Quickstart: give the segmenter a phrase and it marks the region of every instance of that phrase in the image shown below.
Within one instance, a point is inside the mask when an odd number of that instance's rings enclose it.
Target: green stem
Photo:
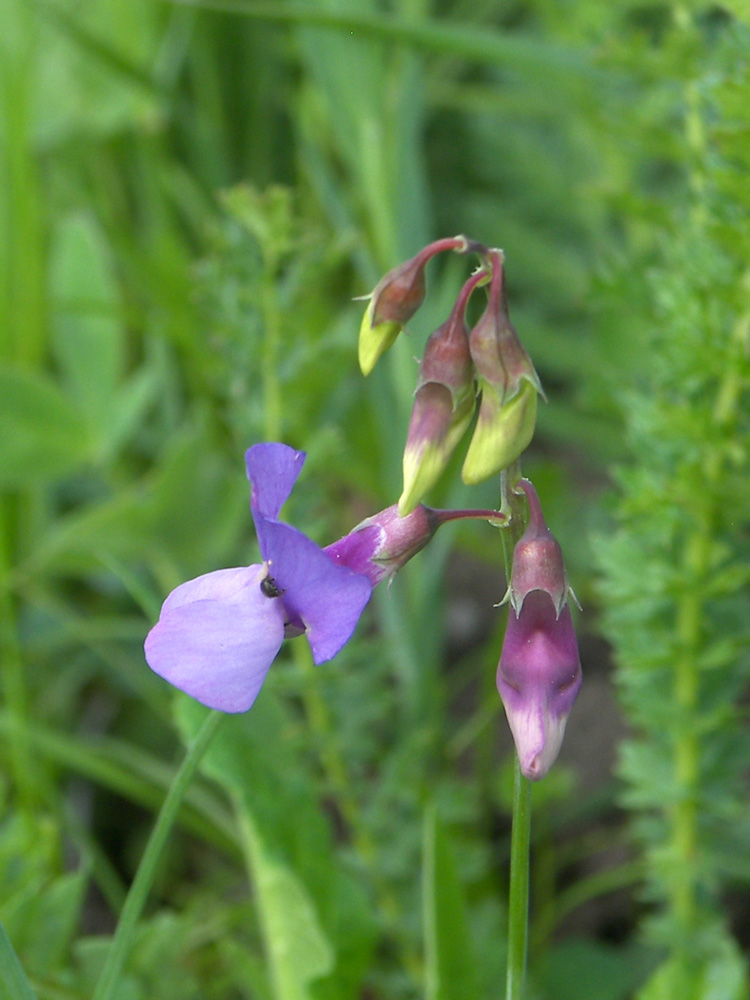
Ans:
[[[161,858],[184,796],[203,756],[226,716],[214,711],[209,714],[188,750],[168,792],[148,842],[134,880],[129,890],[103,971],[94,993],[93,1000],[110,1000],[115,994],[119,978],[131,948],[136,927],[155,877]]]
[[[510,878],[508,917],[508,942],[506,988],[506,1000],[523,1000],[525,985],[528,939],[529,858],[531,821],[531,783],[521,775],[520,761],[516,755],[515,763],[512,830],[511,842]]]

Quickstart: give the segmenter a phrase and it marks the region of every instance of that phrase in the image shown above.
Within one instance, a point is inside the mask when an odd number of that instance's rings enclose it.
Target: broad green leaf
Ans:
[[[17,488],[70,474],[82,466],[91,455],[90,443],[85,423],[76,407],[60,390],[49,377],[38,373],[26,372],[6,368],[0,370],[0,488]]]
[[[10,942],[2,922],[0,922],[0,993],[9,1000],[37,1000],[37,997]]]
[[[477,1000],[479,993],[476,958],[472,950],[463,890],[457,874],[453,848],[448,833],[442,828],[434,806],[429,806],[425,813],[424,823],[423,902],[426,969],[426,995],[429,1000]]]
[[[249,865],[253,878],[275,993],[278,1000],[311,1000],[310,984],[332,971],[334,964],[334,953],[321,927],[315,906],[304,886],[291,869],[273,857],[259,836],[247,805],[239,804],[240,822]]]

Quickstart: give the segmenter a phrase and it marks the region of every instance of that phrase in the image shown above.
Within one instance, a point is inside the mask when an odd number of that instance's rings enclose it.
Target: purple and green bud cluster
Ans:
[[[511,465],[530,443],[535,427],[537,395],[543,394],[539,378],[509,319],[503,253],[462,237],[434,242],[410,260],[389,272],[373,291],[360,331],[360,366],[367,375],[425,299],[425,264],[438,253],[449,249],[462,254],[476,253],[481,265],[463,286],[448,318],[428,339],[419,370],[414,403],[403,458],[403,490],[399,503],[400,514],[407,515],[436,483],[471,423],[479,400],[477,421],[463,465],[462,478],[468,484],[477,484]],[[473,291],[487,285],[487,303],[479,320],[470,330],[465,315]]]
[[[558,755],[568,717],[581,683],[581,669],[568,601],[571,595],[560,548],[545,523],[536,491],[514,464],[533,436],[540,380],[508,317],[503,253],[461,236],[434,242],[385,276],[371,294],[360,332],[359,362],[366,375],[425,300],[425,264],[440,251],[478,254],[480,263],[462,287],[448,318],[428,339],[419,369],[403,460],[403,490],[399,501],[361,522],[339,540],[323,548],[298,529],[281,520],[279,515],[302,469],[306,454],[282,443],[256,444],[246,452],[246,470],[250,485],[250,505],[262,561],[207,573],[176,588],[167,598],[144,644],[147,663],[158,675],[213,709],[242,713],[252,706],[285,639],[305,635],[316,665],[329,660],[350,640],[374,587],[388,580],[427,544],[444,522],[465,518],[483,519],[506,531],[510,522],[509,488],[524,492],[528,502],[528,526],[510,525],[516,542],[504,603],[509,603],[509,617],[496,679],[525,777],[543,778]],[[462,479],[472,485],[514,466],[502,476],[502,509],[437,510],[421,502],[441,476],[452,453],[475,419],[474,430],[464,461]],[[469,302],[480,287],[486,290],[486,305],[472,328],[466,319]]]

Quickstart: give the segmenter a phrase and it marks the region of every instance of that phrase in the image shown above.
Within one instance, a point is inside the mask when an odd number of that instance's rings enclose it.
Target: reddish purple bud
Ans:
[[[486,280],[486,273],[479,270],[464,284],[448,319],[428,339],[420,366],[414,404],[403,459],[404,488],[399,503],[401,515],[408,514],[435,484],[472,419],[475,401],[474,372],[469,347],[465,312],[468,301],[475,288]]]
[[[526,494],[529,506],[529,518],[526,531],[515,547],[511,576],[507,597],[518,616],[521,612],[525,598],[531,591],[542,590],[549,594],[558,617],[567,602],[570,591],[560,545],[546,525],[536,491],[529,480],[521,479],[518,484]]]
[[[507,597],[511,606],[497,674],[497,684],[517,749],[522,772],[528,778],[534,780],[544,777],[558,756],[568,716],[579,691],[582,679],[579,653],[568,602],[569,589],[560,547],[545,524],[536,492],[528,479],[520,482],[529,500],[529,523],[526,531],[515,547],[511,577]]]
[[[489,251],[492,273],[487,307],[469,336],[470,353],[476,369],[478,386],[481,396],[479,418],[462,468],[462,478],[469,484],[479,483],[510,465],[530,443],[535,427],[537,394],[542,394],[539,378],[509,319],[501,250]]]
[[[502,252],[495,250],[490,252],[492,271],[487,307],[470,334],[469,340],[471,356],[480,380],[490,386],[496,392],[500,406],[519,392],[523,379],[527,380],[542,394],[538,376],[528,355],[523,347],[509,318]]]
[[[420,307],[425,298],[425,266],[430,259],[438,253],[449,250],[465,253],[473,246],[462,235],[454,238],[440,240],[428,245],[412,258],[389,271],[379,282],[369,297],[369,303],[361,324],[359,342],[359,360],[362,373],[368,375],[381,355],[392,345],[398,334]]]

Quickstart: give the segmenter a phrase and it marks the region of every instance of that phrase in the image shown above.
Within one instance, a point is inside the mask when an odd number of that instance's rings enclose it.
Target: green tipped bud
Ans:
[[[398,504],[401,517],[412,511],[437,481],[471,420],[475,405],[474,373],[469,347],[465,311],[470,295],[477,286],[486,280],[486,273],[480,270],[464,284],[448,319],[428,339],[420,367],[416,393],[403,459],[404,488]]]
[[[449,388],[434,382],[427,382],[417,390],[408,436],[403,458],[403,491],[398,504],[399,515],[403,517],[415,509],[425,495],[437,482],[457,444],[463,436],[472,419],[475,400],[473,388],[469,391],[455,404]]]
[[[380,356],[392,345],[398,335],[422,304],[426,293],[425,266],[431,257],[443,251],[450,250],[465,253],[476,248],[476,244],[470,243],[462,236],[432,242],[412,258],[388,272],[381,280],[368,298],[369,303],[361,325],[358,352],[360,367],[365,376],[371,372]]]
[[[538,393],[536,385],[529,380],[524,380],[518,392],[503,404],[495,388],[481,378],[479,382],[482,396],[477,424],[463,465],[462,476],[465,483],[472,485],[477,484],[506,468],[521,455],[532,439],[535,425]]]
[[[537,394],[543,394],[538,376],[509,319],[505,290],[503,264],[501,251],[490,251],[492,274],[487,307],[469,336],[470,354],[477,373],[481,399],[478,421],[461,474],[466,483],[475,484],[502,470],[515,461],[530,442],[535,426]]]
[[[361,371],[366,377],[372,371],[381,355],[391,347],[403,327],[398,323],[391,321],[382,322],[374,326],[372,322],[373,304],[372,299],[361,322],[358,350],[358,358]]]

